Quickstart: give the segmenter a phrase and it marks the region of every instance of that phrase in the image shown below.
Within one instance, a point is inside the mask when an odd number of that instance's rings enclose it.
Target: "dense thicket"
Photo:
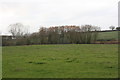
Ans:
[[[89,25],[85,25],[81,26],[58,26],[46,28],[47,27],[41,27],[39,30],[39,32],[34,33],[27,35],[25,35],[19,38],[17,37],[19,36],[15,36],[18,38],[15,39],[7,40],[3,40],[3,44],[4,46],[7,45],[24,45],[39,44],[87,44],[94,43],[96,40],[98,33],[98,32],[100,29],[100,28],[95,26]]]

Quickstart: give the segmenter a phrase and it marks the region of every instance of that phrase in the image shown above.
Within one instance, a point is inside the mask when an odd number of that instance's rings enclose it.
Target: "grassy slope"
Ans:
[[[99,39],[108,40],[117,40],[118,38],[118,31],[114,31],[110,32],[99,32],[98,41]]]
[[[2,79],[2,47],[0,45],[0,79]]]
[[[96,44],[82,44],[78,45],[72,44],[70,45],[38,45],[28,46],[10,47],[3,47],[3,77],[6,78],[20,78],[18,77],[25,78],[101,78],[113,78],[118,77],[117,73],[118,69],[117,65],[118,61],[118,54],[117,45],[110,45],[104,44],[106,45]]]

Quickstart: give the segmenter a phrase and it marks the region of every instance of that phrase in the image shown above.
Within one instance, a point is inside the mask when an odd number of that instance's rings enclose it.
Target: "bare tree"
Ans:
[[[15,38],[19,38],[23,36],[28,34],[29,32],[28,33],[28,28],[26,27],[21,23],[17,23],[9,25],[9,31],[13,36]]]
[[[115,28],[115,26],[110,26],[109,28],[112,30],[116,29]]]
[[[45,27],[41,27],[39,30],[39,34],[40,44],[46,44],[48,40],[47,37],[47,28]]]
[[[101,29],[99,27],[90,25],[85,25],[80,27],[82,28],[79,30],[81,30],[80,33],[80,39],[81,43],[91,43],[96,41],[98,35],[98,31]]]

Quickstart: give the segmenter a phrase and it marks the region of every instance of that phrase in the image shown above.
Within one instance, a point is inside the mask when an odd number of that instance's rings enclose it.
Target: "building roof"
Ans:
[[[0,36],[12,36],[12,34],[8,33],[0,33]]]

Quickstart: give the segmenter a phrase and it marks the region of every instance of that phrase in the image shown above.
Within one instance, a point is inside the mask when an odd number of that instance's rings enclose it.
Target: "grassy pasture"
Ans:
[[[99,32],[98,36],[98,40],[118,40],[118,31],[113,31],[109,32]]]
[[[3,78],[117,78],[118,76],[118,46],[115,44],[91,44],[70,44],[68,45],[41,45],[23,46],[19,46],[3,47]]]

